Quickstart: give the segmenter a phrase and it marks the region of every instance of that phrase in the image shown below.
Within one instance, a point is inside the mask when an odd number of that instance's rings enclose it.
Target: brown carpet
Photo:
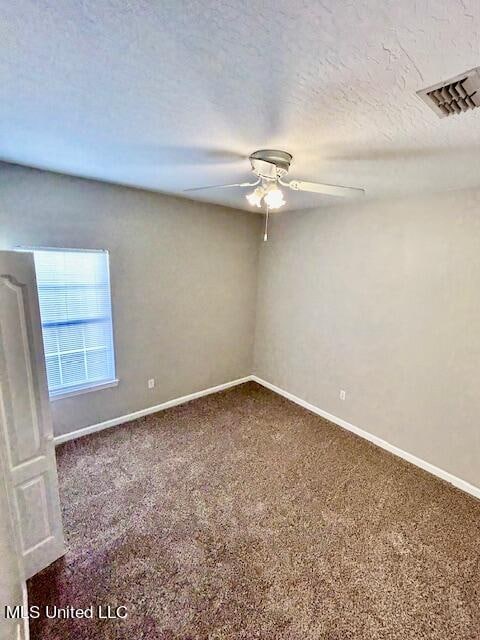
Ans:
[[[32,620],[32,640],[89,639],[201,639],[450,640],[480,639],[480,502],[253,383],[249,383],[61,446],[57,453],[68,554],[29,582],[30,603],[62,606],[123,605],[129,608],[126,621],[75,620]]]

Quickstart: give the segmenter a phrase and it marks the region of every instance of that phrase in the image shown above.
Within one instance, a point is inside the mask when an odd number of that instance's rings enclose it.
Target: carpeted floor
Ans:
[[[418,640],[471,640],[480,638],[480,502],[253,383],[249,383],[64,445],[57,450],[63,512],[68,551],[64,557],[29,582],[30,604],[54,604],[58,606],[125,605],[129,616],[125,621],[40,619],[31,622],[32,640],[89,639],[173,639]]]

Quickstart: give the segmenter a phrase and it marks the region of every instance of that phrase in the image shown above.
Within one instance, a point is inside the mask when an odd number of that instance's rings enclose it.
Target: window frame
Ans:
[[[70,391],[63,391],[49,392],[49,398],[50,402],[53,402],[71,397],[73,397],[87,393],[118,386],[119,382],[119,378],[115,378],[110,381],[86,383],[83,387],[78,386]]]
[[[34,259],[34,252],[44,252],[48,251],[60,253],[74,252],[81,253],[102,253],[106,255],[106,262],[110,302],[110,316],[112,335],[112,358],[113,378],[104,380],[81,383],[70,388],[67,387],[53,391],[48,390],[49,398],[50,402],[52,402],[104,389],[115,387],[119,384],[119,380],[116,374],[116,355],[115,332],[112,293],[112,288],[110,274],[110,252],[106,249],[93,249],[71,248],[48,246],[34,246],[30,247],[18,247],[16,251],[26,252],[31,253]],[[43,325],[41,325],[42,337],[43,339]],[[37,289],[37,296],[40,307],[40,302]]]

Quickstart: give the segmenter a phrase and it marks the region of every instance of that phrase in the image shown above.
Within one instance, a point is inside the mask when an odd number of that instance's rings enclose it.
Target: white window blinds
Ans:
[[[107,251],[49,250],[34,250],[34,254],[49,390],[50,396],[58,396],[114,381],[115,375],[108,253]]]

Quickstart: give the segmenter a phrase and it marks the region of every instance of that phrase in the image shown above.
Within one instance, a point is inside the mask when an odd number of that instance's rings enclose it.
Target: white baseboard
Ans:
[[[140,418],[190,401],[208,395],[233,387],[252,380],[252,376],[247,376],[242,378],[231,381],[190,394],[170,400],[160,404],[153,406],[96,424],[89,426],[64,434],[55,437],[53,442],[57,445],[90,434]]]
[[[306,409],[369,441],[391,453],[413,464],[479,499],[480,499],[480,488],[473,485],[419,458],[352,424],[315,406],[291,393],[280,388],[252,374],[250,379],[278,394],[292,401]]]
[[[253,381],[290,400],[310,411],[388,451],[393,454],[415,465],[475,497],[480,499],[480,488],[473,485],[429,463],[346,421],[321,409],[316,406],[273,384],[255,375],[251,375],[161,403],[157,405],[80,429],[54,438],[55,445],[128,422],[132,420],[176,406],[207,395],[215,393],[244,383],[249,381]]]

